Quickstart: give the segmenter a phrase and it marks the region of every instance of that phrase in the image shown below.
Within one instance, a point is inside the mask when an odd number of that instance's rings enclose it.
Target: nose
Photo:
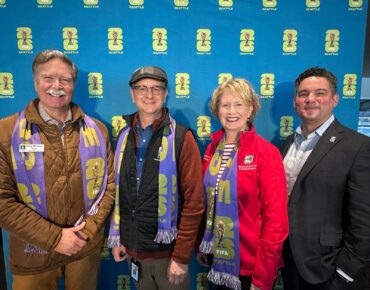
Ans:
[[[59,88],[63,87],[61,82],[58,78],[54,78],[52,83],[53,87],[55,87]]]
[[[314,93],[315,92],[309,92],[309,93],[305,99],[306,102],[309,102],[316,99]]]

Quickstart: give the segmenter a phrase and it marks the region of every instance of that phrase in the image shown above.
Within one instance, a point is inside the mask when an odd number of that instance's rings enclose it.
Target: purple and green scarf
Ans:
[[[21,111],[17,119],[12,137],[12,144],[11,148],[14,171],[18,190],[21,196],[23,203],[40,214],[43,218],[48,218],[45,183],[44,152],[20,152],[20,148],[26,144],[42,144],[37,125],[29,123],[25,117],[24,111]],[[98,206],[105,192],[107,181],[107,154],[105,141],[100,130],[94,121],[86,115],[80,123],[80,135],[79,150],[82,168],[85,214],[81,216],[75,224],[78,225],[84,219],[85,215],[95,215],[98,211]],[[27,244],[24,252],[44,254],[48,252],[32,244]]]
[[[159,243],[170,244],[176,239],[177,235],[178,197],[177,174],[177,170],[175,154],[175,134],[176,122],[170,115],[170,125],[164,127],[161,145],[158,154],[158,158],[160,162],[159,166],[158,195],[158,230],[154,242]],[[120,246],[120,231],[119,226],[120,222],[119,205],[119,180],[121,164],[127,142],[128,135],[130,130],[129,126],[123,128],[118,138],[115,153],[115,167],[116,195],[115,204],[111,220],[108,241],[108,246],[111,248]]]
[[[236,290],[241,290],[241,283],[239,279],[240,269],[239,230],[238,214],[237,191],[237,146],[235,146],[227,162],[223,173],[219,181],[218,187],[216,190],[216,183],[222,160],[222,156],[224,151],[224,136],[219,143],[206,171],[205,171],[203,184],[206,195],[206,228],[202,242],[200,246],[200,252],[208,254],[213,254],[213,263],[210,271],[207,276],[208,280],[217,285],[223,285]]]

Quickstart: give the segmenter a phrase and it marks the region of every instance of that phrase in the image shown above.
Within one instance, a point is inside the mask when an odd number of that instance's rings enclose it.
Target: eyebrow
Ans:
[[[322,88],[317,88],[319,89],[311,90],[306,89],[298,90],[297,93],[306,92],[317,92],[322,91],[327,92],[330,90]]]

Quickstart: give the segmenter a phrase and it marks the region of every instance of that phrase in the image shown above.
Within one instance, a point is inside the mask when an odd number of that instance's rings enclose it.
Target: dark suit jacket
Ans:
[[[326,281],[332,276],[337,266],[351,277],[355,277],[365,266],[369,266],[370,260],[370,138],[341,125],[338,121],[334,120],[320,139],[301,169],[291,193],[288,206],[289,224],[290,229],[289,240],[294,259],[300,274],[308,283],[316,284]],[[284,158],[293,140],[293,134],[287,138],[281,148],[281,153]]]

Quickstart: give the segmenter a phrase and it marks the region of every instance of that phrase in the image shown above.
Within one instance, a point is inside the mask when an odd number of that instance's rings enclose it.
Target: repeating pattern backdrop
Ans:
[[[35,96],[31,70],[32,60],[41,49],[54,48],[64,52],[78,65],[79,73],[73,100],[87,113],[104,121],[112,133],[112,143],[123,125],[120,115],[134,112],[135,108],[130,98],[128,81],[132,72],[141,65],[159,65],[167,71],[169,78],[169,96],[166,103],[176,120],[193,129],[202,153],[210,140],[209,135],[221,126],[210,114],[208,105],[212,92],[220,82],[231,77],[242,77],[248,79],[260,95],[262,107],[255,121],[257,132],[276,145],[293,132],[299,122],[292,107],[294,80],[299,73],[311,66],[325,66],[338,76],[339,105],[335,111],[336,116],[347,126],[357,129],[367,7],[368,0],[141,0],[0,0],[0,25],[1,29],[0,62],[0,118],[22,109]],[[134,289],[129,277],[126,263],[116,264],[105,246],[101,255],[101,270],[99,289]],[[200,268],[193,258],[190,265],[192,289],[208,289],[205,276],[206,268]],[[5,233],[5,254],[7,259],[7,234]],[[12,283],[8,272],[8,289]],[[275,289],[283,289],[279,282]]]

